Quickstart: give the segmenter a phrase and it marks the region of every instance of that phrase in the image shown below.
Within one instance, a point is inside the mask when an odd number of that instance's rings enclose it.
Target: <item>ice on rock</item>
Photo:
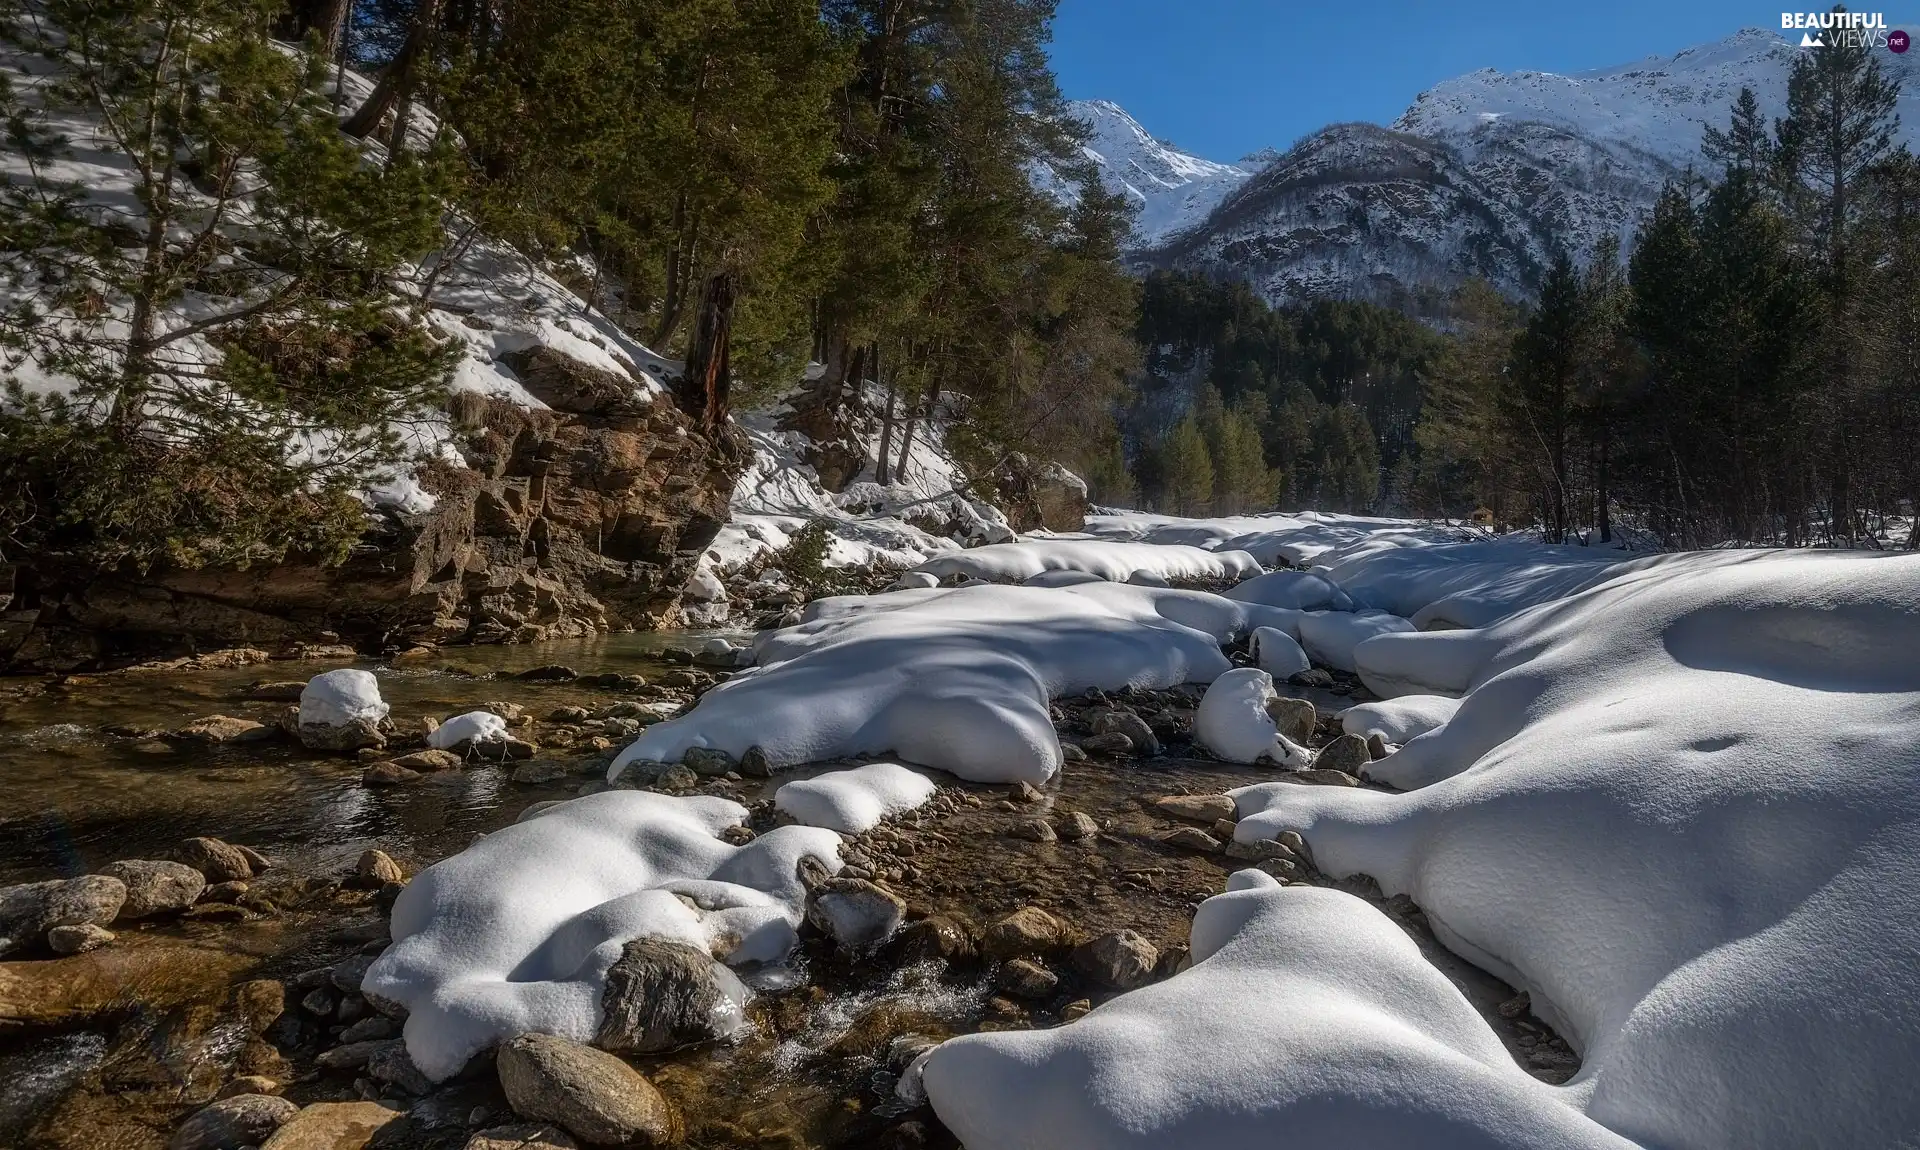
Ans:
[[[360,720],[378,722],[388,715],[390,706],[382,699],[377,680],[370,671],[343,667],[314,676],[302,691],[299,704],[299,721],[301,725],[341,727]]]
[[[1450,721],[1371,766],[1373,776],[1407,793],[1265,784],[1236,792],[1239,840],[1299,830],[1326,873],[1372,875],[1386,892],[1412,894],[1444,944],[1519,987],[1585,1058],[1575,1097],[1590,1118],[1647,1147],[1702,1148],[1899,1145],[1920,1128],[1912,1071],[1920,1057],[1920,769],[1920,557],[1859,553],[1770,553],[1689,556],[1630,565],[1586,592],[1509,615],[1482,630],[1376,638],[1402,669],[1419,664],[1471,687]]]
[[[1258,668],[1239,668],[1218,676],[1208,688],[1194,716],[1194,736],[1213,754],[1227,761],[1248,764],[1265,759],[1289,768],[1305,768],[1310,757],[1307,751],[1281,734],[1266,704],[1276,697],[1272,675]]]
[[[1277,571],[1246,580],[1222,593],[1228,598],[1275,607],[1306,611],[1325,610],[1347,611],[1353,608],[1352,600],[1340,587],[1319,572]]]
[[[507,724],[504,718],[489,711],[473,711],[451,718],[441,724],[426,737],[430,747],[445,750],[472,744],[499,742],[507,737]]]
[[[1165,581],[1177,579],[1206,580],[1242,579],[1263,573],[1259,561],[1245,551],[1210,551],[1192,547],[1091,540],[1045,539],[991,545],[933,557],[914,569],[941,579],[961,575],[997,583],[1023,583],[1047,571],[1078,571],[1112,582],[1126,582],[1139,572]]]
[[[391,913],[393,944],[372,965],[362,983],[366,993],[408,1008],[404,1032],[408,1054],[430,1080],[445,1081],[481,1051],[528,1030],[588,1042],[599,1028],[607,973],[631,938],[654,936],[690,944],[732,965],[780,961],[794,947],[806,897],[796,871],[802,856],[814,856],[832,872],[840,869],[838,834],[802,825],[776,828],[736,848],[718,834],[745,821],[746,808],[715,796],[675,797],[635,791],[609,791],[553,805],[477,841],[466,850],[423,871],[403,890]]]
[[[1299,640],[1306,652],[1314,661],[1339,670],[1350,672],[1356,671],[1354,650],[1358,644],[1379,635],[1416,630],[1406,618],[1378,611],[1345,612],[1333,611],[1305,612],[1298,619]]]
[[[1447,696],[1412,694],[1350,707],[1340,713],[1343,732],[1365,738],[1378,733],[1387,744],[1402,744],[1445,725],[1453,716],[1459,705],[1458,699]]]
[[[1290,675],[1310,669],[1311,663],[1305,651],[1293,635],[1277,627],[1260,627],[1253,631],[1250,639],[1253,656],[1259,667],[1278,680],[1283,680]]]
[[[1541,1083],[1520,1069],[1473,1007],[1390,919],[1351,894],[1309,886],[1281,887],[1259,871],[1243,871],[1229,879],[1228,892],[1202,902],[1192,926],[1193,966],[1170,979],[1121,995],[1064,1027],[968,1034],[937,1046],[918,1066],[919,1082],[941,1120],[965,1145],[1010,1150],[1213,1150],[1284,1145],[1292,1150],[1406,1150],[1442,1146],[1458,1150],[1628,1150],[1631,1144],[1580,1114],[1569,1092]]]
[[[804,825],[825,828],[847,834],[857,834],[878,825],[883,819],[912,810],[926,802],[936,791],[936,785],[921,773],[896,763],[876,763],[783,784],[774,794],[775,807]]]
[[[1201,592],[1097,582],[1064,588],[985,586],[915,590],[818,600],[808,606],[802,625],[764,633],[756,640],[756,667],[709,690],[689,713],[648,728],[615,760],[614,773],[633,760],[679,761],[692,747],[715,747],[737,757],[757,745],[774,768],[854,756],[889,755],[982,782],[1042,782],[1058,768],[1062,752],[1047,708],[1052,697],[1125,687],[1162,689],[1189,682],[1209,682],[1231,667],[1218,646],[1270,621],[1279,612]]]

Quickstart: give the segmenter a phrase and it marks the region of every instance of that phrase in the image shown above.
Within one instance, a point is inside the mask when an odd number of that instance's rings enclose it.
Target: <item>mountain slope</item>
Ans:
[[[1138,206],[1134,242],[1142,247],[1151,246],[1188,227],[1200,223],[1230,193],[1253,174],[1252,166],[1217,163],[1187,153],[1154,137],[1118,105],[1101,99],[1070,103],[1073,116],[1090,124],[1093,132],[1084,149],[1086,158],[1097,167],[1108,189],[1125,195]],[[1057,194],[1069,195],[1068,186],[1052,172],[1042,173],[1043,186],[1052,186]]]

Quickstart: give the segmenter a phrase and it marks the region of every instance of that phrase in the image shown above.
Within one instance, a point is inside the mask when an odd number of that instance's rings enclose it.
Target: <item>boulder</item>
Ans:
[[[865,948],[885,941],[899,929],[905,914],[905,903],[892,893],[864,879],[850,878],[828,878],[809,889],[806,905],[806,919],[842,947]]]
[[[1311,740],[1318,722],[1318,712],[1314,704],[1308,700],[1283,696],[1276,696],[1266,701],[1265,708],[1269,716],[1273,719],[1280,734],[1297,743],[1306,744]]]
[[[973,959],[976,950],[971,933],[961,922],[944,915],[935,915],[909,924],[897,934],[894,940],[894,951],[903,966],[924,962],[955,963]]]
[[[1365,738],[1357,735],[1345,734],[1328,743],[1315,757],[1311,765],[1317,770],[1331,770],[1357,776],[1373,758]]]
[[[1157,810],[1170,816],[1198,821],[1210,824],[1222,818],[1233,819],[1236,813],[1236,802],[1229,796],[1222,794],[1206,795],[1181,795],[1169,796],[1156,800],[1154,804]]]
[[[1160,842],[1174,847],[1208,853],[1219,852],[1222,848],[1222,843],[1212,835],[1196,827],[1181,827],[1161,837]]]
[[[687,750],[682,757],[683,764],[697,775],[706,776],[721,776],[734,769],[734,763],[732,757],[724,751],[712,748],[696,747]]]
[[[682,942],[655,937],[642,937],[628,941],[608,973],[601,999],[602,1021],[593,1041],[601,1049],[623,1053],[654,1054],[729,1037],[741,1027],[747,993],[735,975],[704,951]]]
[[[112,922],[119,913],[127,894],[126,887],[119,879],[103,875],[87,875],[71,879],[46,881],[0,888],[0,955],[42,940],[50,930],[61,926],[104,925]]]
[[[379,787],[401,785],[415,781],[422,777],[419,772],[399,765],[392,761],[379,761],[369,765],[362,773],[362,785],[373,787]]]
[[[356,884],[366,889],[376,889],[390,883],[401,883],[405,881],[405,875],[398,863],[378,848],[365,850],[356,864],[355,873]]]
[[[100,926],[92,923],[57,926],[48,931],[46,940],[50,949],[57,955],[77,955],[96,949],[113,941],[116,935]]]
[[[1133,740],[1127,735],[1119,731],[1107,731],[1081,740],[1079,747],[1086,755],[1113,756],[1129,754],[1135,750]]]
[[[578,1143],[556,1126],[542,1123],[521,1123],[484,1129],[474,1134],[465,1145],[464,1150],[578,1150]]]
[[[524,1034],[500,1047],[496,1062],[500,1083],[512,1109],[523,1118],[557,1124],[579,1139],[593,1145],[647,1147],[669,1145],[678,1140],[683,1128],[678,1114],[652,1084],[614,1055],[550,1035]]]
[[[129,859],[115,862],[103,868],[101,873],[118,880],[124,885],[127,893],[116,921],[128,921],[181,912],[196,904],[207,884],[204,876],[199,870],[178,861]]]
[[[241,1094],[211,1103],[192,1114],[177,1128],[167,1144],[169,1150],[238,1150],[242,1147],[261,1145],[298,1113],[300,1108],[296,1103],[276,1096],[263,1094]]]
[[[995,977],[995,987],[1015,999],[1038,1000],[1049,997],[1058,986],[1058,976],[1042,965],[1029,959],[1017,958],[1004,963]]]
[[[1116,733],[1125,735],[1134,750],[1144,755],[1157,755],[1161,749],[1159,740],[1147,722],[1132,711],[1116,709],[1106,712],[1094,720],[1092,728],[1096,736]]]
[[[198,837],[185,840],[175,847],[173,853],[175,860],[200,872],[208,882],[244,881],[253,877],[252,868],[245,855],[233,846],[215,838]]]
[[[216,744],[257,742],[275,737],[280,733],[278,729],[256,721],[222,715],[213,715],[193,722],[175,731],[173,737],[180,740]]]
[[[434,748],[429,748],[393,758],[392,762],[400,767],[419,772],[451,770],[459,769],[464,761],[460,756],[450,751]]]
[[[1070,946],[1073,940],[1073,931],[1067,924],[1041,908],[1028,905],[992,923],[982,935],[980,950],[988,956],[1001,959],[1054,952]]]
[[[301,1109],[261,1146],[261,1150],[367,1150],[384,1129],[401,1118],[404,1112],[376,1101],[316,1103]]]
[[[1106,933],[1075,949],[1072,958],[1075,967],[1096,983],[1118,990],[1130,990],[1142,985],[1150,979],[1159,960],[1158,950],[1143,937],[1131,930],[1119,930]]]
[[[1052,825],[1042,817],[1022,820],[1014,824],[1009,833],[1014,837],[1043,843],[1055,841],[1058,836]]]
[[[1074,811],[1068,814],[1061,821],[1058,828],[1059,837],[1069,841],[1075,841],[1090,838],[1098,834],[1100,830],[1098,822],[1085,812]]]

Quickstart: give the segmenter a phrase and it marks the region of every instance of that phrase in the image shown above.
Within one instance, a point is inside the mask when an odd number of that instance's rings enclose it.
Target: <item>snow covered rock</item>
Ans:
[[[882,762],[782,784],[774,794],[775,808],[804,825],[820,827],[847,834],[858,834],[879,824],[883,819],[912,810],[930,799],[938,788],[924,775],[899,764]]]
[[[1389,744],[1402,744],[1445,725],[1458,709],[1460,700],[1446,696],[1413,694],[1354,706],[1340,712],[1343,732],[1365,738],[1376,734]]]
[[[1298,620],[1301,646],[1314,661],[1339,670],[1350,672],[1356,671],[1354,649],[1359,643],[1378,635],[1416,630],[1411,622],[1401,617],[1378,611],[1347,612],[1325,611],[1304,613]]]
[[[1311,662],[1307,654],[1295,637],[1284,630],[1274,627],[1262,627],[1254,629],[1250,638],[1253,655],[1258,666],[1277,680],[1283,680],[1293,674],[1310,669]]]
[[[507,723],[503,717],[488,711],[481,710],[461,714],[445,721],[427,736],[428,745],[434,749],[451,751],[468,748],[475,745],[502,742],[507,736]]]
[[[1310,886],[1283,888],[1256,870],[1233,875],[1228,892],[1203,902],[1192,927],[1193,965],[1181,974],[1112,999],[1076,1022],[1050,1029],[970,1034],[945,1042],[925,1056],[918,1079],[941,1120],[966,1145],[1011,1150],[1203,1150],[1276,1145],[1277,1130],[1297,1150],[1447,1146],[1467,1150],[1628,1150],[1631,1144],[1583,1116],[1563,1092],[1522,1072],[1477,1012],[1390,919],[1352,895]]]
[[[980,782],[1044,782],[1062,761],[1059,742],[1048,711],[1050,699],[1098,687],[1162,689],[1188,682],[1207,682],[1231,667],[1218,645],[1268,622],[1279,612],[1201,592],[1148,588],[1101,582],[1059,589],[991,586],[921,590],[819,600],[807,606],[808,623],[759,636],[756,667],[712,688],[688,713],[648,728],[614,760],[609,781],[634,760],[677,762],[692,748],[716,748],[736,757],[757,744],[773,769],[843,757],[889,754]]]
[[[1021,583],[1049,571],[1079,571],[1113,582],[1125,582],[1140,572],[1164,580],[1237,580],[1260,574],[1263,569],[1252,555],[1238,551],[1213,552],[1191,547],[1088,540],[1045,539],[992,545],[934,557],[914,568],[943,580],[955,575],[1002,583]]]
[[[1533,1008],[1584,1054],[1579,1086],[1565,1095],[1595,1121],[1640,1145],[1681,1148],[1896,1145],[1920,1126],[1920,1104],[1907,1071],[1920,1057],[1920,893],[1920,557],[1814,552],[1733,554],[1638,566],[1582,594],[1515,613],[1479,632],[1397,636],[1369,643],[1419,648],[1471,688],[1449,722],[1372,765],[1372,774],[1407,793],[1265,784],[1236,792],[1241,842],[1297,830],[1329,875],[1371,874],[1387,893],[1411,893],[1447,946],[1529,992]]]
[[[1231,762],[1250,764],[1265,759],[1291,769],[1307,766],[1308,752],[1282,735],[1266,704],[1276,697],[1272,676],[1258,668],[1239,668],[1219,675],[1208,688],[1194,716],[1195,737],[1214,755]]]
[[[628,941],[607,973],[601,1004],[603,1016],[593,1044],[601,1049],[622,1053],[653,1054],[729,1037],[740,1031],[749,994],[730,969],[713,961],[706,950],[672,939],[641,937]]]
[[[1278,571],[1261,575],[1241,583],[1223,593],[1228,598],[1275,607],[1306,611],[1326,610],[1345,611],[1352,609],[1352,600],[1341,588],[1321,573],[1298,571]]]
[[[299,704],[299,738],[310,749],[351,750],[384,742],[377,725],[387,717],[390,708],[381,696],[377,680],[371,672],[354,668],[341,668],[314,676],[302,691]]]
[[[618,789],[560,803],[484,837],[464,851],[419,873],[398,897],[390,921],[395,943],[373,963],[361,985],[368,996],[405,1006],[407,1051],[428,1079],[443,1081],[481,1051],[527,1031],[590,1042],[606,1022],[602,1004],[609,974],[632,938],[652,937],[681,942],[734,964],[780,961],[795,945],[805,894],[795,870],[805,856],[837,871],[839,836],[827,830],[794,826],[774,829],[737,848],[722,839],[721,832],[744,823],[747,811],[732,801],[704,796],[682,798]]]

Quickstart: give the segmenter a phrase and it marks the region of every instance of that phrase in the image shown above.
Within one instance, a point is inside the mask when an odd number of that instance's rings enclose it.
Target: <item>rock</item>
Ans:
[[[1289,676],[1287,681],[1289,685],[1318,688],[1329,688],[1334,684],[1330,672],[1320,668],[1313,668],[1308,670],[1297,672]]]
[[[696,747],[686,751],[682,758],[683,764],[698,775],[711,777],[723,775],[734,768],[733,758],[724,751],[712,748]]]
[[[1357,735],[1345,734],[1335,739],[1322,748],[1312,761],[1313,768],[1319,770],[1334,770],[1349,775],[1358,775],[1365,766],[1373,760],[1366,739]]]
[[[211,883],[249,879],[253,877],[252,868],[245,855],[231,845],[215,838],[198,837],[185,840],[173,849],[175,860],[198,871]]]
[[[300,723],[297,729],[298,740],[309,749],[319,751],[349,753],[365,748],[383,748],[387,741],[376,720],[361,718],[337,725],[328,724]]]
[[[975,948],[970,931],[958,921],[943,915],[936,915],[908,924],[894,939],[894,950],[902,965],[912,965],[923,962],[936,962],[947,964],[966,961],[974,957]]]
[[[250,1094],[267,1095],[278,1095],[283,1088],[281,1084],[273,1079],[258,1075],[244,1075],[234,1079],[223,1086],[216,1092],[214,1101]]]
[[[1029,959],[1017,958],[1004,963],[995,977],[996,988],[1012,997],[1029,1000],[1043,999],[1051,995],[1058,986],[1058,976],[1040,964]]]
[[[1091,1012],[1092,1004],[1090,999],[1080,999],[1069,1003],[1061,1008],[1060,1016],[1063,1023],[1073,1022]]]
[[[1041,801],[1043,794],[1030,783],[1023,781],[1017,781],[1007,793],[1008,800],[1018,803],[1028,804]]]
[[[1211,832],[1224,843],[1231,842],[1234,838],[1237,827],[1236,821],[1231,818],[1223,818],[1215,821],[1211,828]]]
[[[388,854],[378,849],[368,849],[360,856],[355,869],[356,884],[366,889],[376,889],[388,883],[404,883],[405,875],[401,868]]]
[[[654,1054],[729,1037],[741,1027],[747,994],[737,977],[703,950],[681,942],[655,937],[642,937],[628,941],[608,973],[601,1000],[602,1021],[592,1043],[602,1049],[621,1053]]]
[[[1373,761],[1378,761],[1387,757],[1391,752],[1383,736],[1377,732],[1373,732],[1367,738],[1367,745],[1370,756]]]
[[[128,921],[181,912],[194,905],[207,885],[201,872],[181,862],[158,860],[128,859],[112,863],[102,869],[102,873],[120,881],[126,889],[126,896],[116,921]]]
[[[373,1015],[362,1019],[345,1028],[339,1036],[343,1044],[349,1044],[378,1041],[392,1038],[396,1035],[397,1029],[392,1020],[380,1015]]]
[[[1139,715],[1127,710],[1112,710],[1098,717],[1093,724],[1093,730],[1096,736],[1117,733],[1126,736],[1134,750],[1146,755],[1157,755],[1161,749],[1159,741],[1152,729]]]
[[[1061,822],[1058,828],[1059,837],[1071,841],[1089,838],[1098,834],[1100,830],[1098,822],[1084,812],[1075,811],[1068,814]]]
[[[750,746],[742,755],[738,767],[739,773],[746,778],[767,778],[772,776],[773,772],[764,752],[758,745]]]
[[[1072,959],[1076,968],[1099,984],[1118,990],[1129,990],[1144,984],[1151,978],[1159,958],[1158,950],[1143,937],[1130,929],[1107,932],[1073,951]]]
[[[272,867],[271,861],[256,849],[240,844],[229,844],[245,858],[252,872],[253,877],[257,877],[268,872]]]
[[[1069,926],[1048,912],[1028,905],[991,924],[983,934],[980,949],[986,956],[1002,959],[1053,952],[1071,946],[1074,934]]]
[[[1106,733],[1096,734],[1082,740],[1079,744],[1083,752],[1089,755],[1114,756],[1129,754],[1135,749],[1132,739],[1125,734],[1117,731],[1111,731]]]
[[[111,931],[92,923],[52,927],[48,932],[46,940],[50,949],[57,955],[77,955],[96,949],[113,941],[115,936]]]
[[[249,1031],[255,1034],[264,1033],[285,1011],[285,986],[275,979],[257,979],[245,982],[234,988],[232,999],[235,1012],[244,1023]]]
[[[1266,701],[1265,709],[1282,735],[1295,742],[1305,745],[1311,740],[1318,722],[1318,712],[1313,703],[1307,700],[1282,696],[1276,696]]]
[[[518,680],[532,682],[567,682],[579,678],[578,672],[572,668],[562,665],[555,664],[535,667],[520,672],[515,676]]]
[[[377,787],[399,785],[415,781],[422,777],[419,772],[403,767],[392,761],[379,761],[370,765],[362,772],[362,785]]]
[[[126,898],[126,887],[119,879],[104,875],[87,875],[71,879],[46,881],[0,888],[0,955],[42,939],[54,928],[66,926],[103,925],[113,922]]]
[[[1276,776],[1277,780],[1292,783],[1311,785],[1358,786],[1362,783],[1356,776],[1341,771],[1316,767],[1297,771],[1284,772]]]
[[[679,1116],[651,1083],[612,1054],[548,1035],[524,1034],[501,1046],[496,1061],[498,1077],[511,1107],[520,1117],[557,1124],[584,1142],[608,1146],[663,1146],[679,1140],[682,1128]]]
[[[402,1094],[418,1096],[430,1092],[433,1084],[412,1060],[403,1041],[385,1043],[370,1055],[366,1064],[366,1072],[372,1079],[386,1084]]]
[[[318,1102],[302,1109],[261,1146],[261,1150],[366,1150],[386,1127],[400,1119],[405,1112],[376,1102]]]
[[[1194,820],[1210,824],[1222,818],[1233,819],[1236,814],[1236,803],[1231,797],[1223,794],[1209,795],[1174,795],[1155,800],[1154,806],[1162,813],[1176,817]]]
[[[356,1069],[367,1066],[375,1056],[386,1050],[404,1044],[394,1039],[355,1042],[333,1047],[316,1056],[316,1064],[325,1069],[332,1070]]]
[[[551,711],[548,716],[548,721],[556,723],[575,724],[585,722],[591,718],[590,713],[586,708],[577,706],[562,706]]]
[[[1014,837],[1042,843],[1055,841],[1058,836],[1053,827],[1047,820],[1040,818],[1022,820],[1014,824],[1009,833]]]
[[[216,744],[257,742],[275,737],[280,733],[277,728],[255,721],[222,715],[213,715],[193,722],[175,731],[172,737],[180,740]]]
[[[1086,761],[1088,757],[1087,752],[1078,745],[1063,742],[1061,746],[1062,761],[1069,763]]]
[[[1212,835],[1195,827],[1181,827],[1161,837],[1159,841],[1167,845],[1207,853],[1220,852],[1222,843]]]
[[[1286,847],[1274,840],[1256,840],[1252,842],[1243,842],[1236,840],[1226,844],[1225,852],[1228,857],[1238,860],[1258,862],[1273,859],[1296,861],[1292,852]]]
[[[428,748],[395,758],[391,761],[399,767],[419,772],[452,770],[459,769],[463,763],[462,757],[450,751],[433,748]]]
[[[306,681],[296,680],[292,681],[259,681],[250,686],[244,693],[245,698],[251,700],[290,702],[298,702],[307,685]]]
[[[343,994],[359,994],[366,975],[374,960],[371,956],[357,955],[348,958],[333,966],[328,975],[328,983]]]
[[[537,1123],[524,1123],[489,1128],[475,1133],[465,1145],[464,1150],[578,1150],[578,1143],[556,1126]]]
[[[688,790],[698,785],[698,776],[689,768],[682,764],[668,764],[650,783],[652,789],[665,792],[672,792]]]
[[[1008,457],[994,478],[1000,493],[999,503],[1005,508],[1010,524],[1017,533],[1041,528],[1057,532],[1077,532],[1083,530],[1089,508],[1087,484],[1064,466],[1056,462],[1035,463],[1019,452]]]
[[[299,1112],[300,1106],[286,1099],[264,1094],[242,1094],[210,1103],[187,1118],[168,1141],[168,1150],[238,1150],[241,1146],[259,1146]]]
[[[906,904],[894,894],[866,880],[851,878],[828,878],[809,890],[806,905],[806,920],[843,947],[864,948],[883,942],[898,930],[904,918]]]
[[[550,783],[567,777],[573,773],[568,764],[557,760],[547,759],[539,759],[525,762],[515,768],[510,777],[513,782],[527,785]]]

